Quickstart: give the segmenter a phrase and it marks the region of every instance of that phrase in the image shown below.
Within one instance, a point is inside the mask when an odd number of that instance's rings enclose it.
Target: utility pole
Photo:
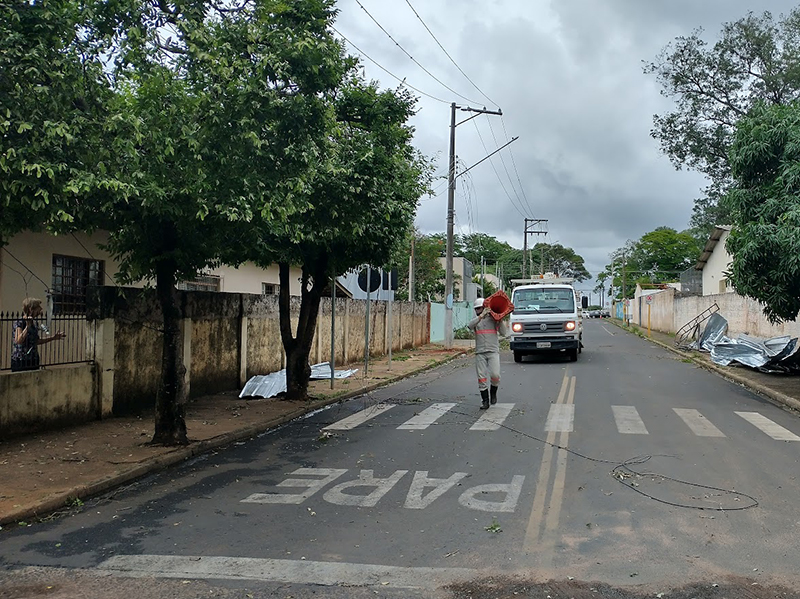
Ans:
[[[627,313],[627,299],[626,295],[627,291],[626,282],[626,258],[624,250],[622,256],[623,294],[623,319],[626,325],[628,317]]]
[[[469,107],[460,107],[455,103],[451,103],[451,115],[449,155],[448,190],[446,254],[445,301],[445,347],[448,349],[452,348],[454,335],[453,326],[453,240],[455,185],[456,176],[455,171],[456,160],[455,149],[455,131],[457,126],[483,114],[502,116],[502,110],[492,111],[485,109],[477,109]],[[456,121],[456,109],[466,112],[474,112],[474,115],[458,123]],[[471,167],[465,170],[463,174],[508,144],[506,144]]]
[[[528,235],[546,235],[547,231],[544,229],[549,219],[534,219],[524,218],[524,229],[523,255],[522,274],[522,278],[526,279],[526,263],[529,259],[528,252],[528,245],[527,243]],[[542,256],[540,264],[540,274],[544,274],[543,270],[544,248],[542,248]]]
[[[412,236],[411,243],[411,249],[409,271],[409,295],[408,299],[413,302],[415,297],[415,248],[416,232],[414,231]]]

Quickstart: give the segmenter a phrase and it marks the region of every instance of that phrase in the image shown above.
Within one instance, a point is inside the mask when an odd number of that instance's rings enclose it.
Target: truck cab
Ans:
[[[571,361],[576,361],[582,349],[582,334],[583,326],[581,308],[578,295],[572,285],[572,279],[560,279],[554,276],[545,275],[540,279],[515,280],[511,300],[515,308],[510,317],[510,347],[514,354],[514,362],[521,362],[523,356],[539,353],[565,353]]]

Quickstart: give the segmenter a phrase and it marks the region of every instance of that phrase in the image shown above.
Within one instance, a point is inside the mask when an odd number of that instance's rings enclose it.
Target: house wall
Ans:
[[[224,266],[208,271],[209,274],[221,277],[221,291],[229,293],[240,293],[262,295],[262,283],[267,283],[279,285],[280,279],[278,265],[272,265],[267,268],[261,268],[249,262],[237,267]],[[299,296],[301,292],[300,280],[302,275],[301,269],[293,266],[290,270],[290,295]]]
[[[702,270],[702,287],[704,296],[724,293],[733,292],[732,287],[725,286],[725,280],[724,272],[728,269],[732,259],[730,254],[726,251],[725,244],[730,233],[729,231],[724,231],[721,236],[709,258]],[[721,282],[725,287],[720,287]]]
[[[18,234],[11,238],[6,247],[0,249],[0,257],[3,265],[0,277],[0,311],[21,311],[22,301],[27,297],[37,297],[45,301],[46,291],[52,283],[52,255],[56,254],[103,261],[108,283],[118,271],[117,265],[108,253],[97,246],[107,242],[108,234],[101,232],[90,235],[82,233],[55,236],[50,234],[26,231]]]

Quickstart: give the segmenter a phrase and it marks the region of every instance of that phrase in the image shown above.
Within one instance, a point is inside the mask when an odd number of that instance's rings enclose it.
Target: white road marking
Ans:
[[[602,326],[603,330],[604,330],[609,334],[613,336],[615,336],[615,333],[612,332],[604,326]]]
[[[619,432],[625,434],[649,434],[635,407],[633,406],[623,406],[613,405],[612,409],[616,423]]]
[[[516,404],[513,403],[498,403],[488,409],[469,430],[476,430],[487,431],[498,430],[502,425]]]
[[[348,469],[306,468],[299,468],[290,474],[297,476],[321,476],[321,479],[285,479],[275,486],[280,487],[308,488],[300,493],[254,493],[240,502],[251,503],[274,504],[300,504],[327,485],[346,473]]]
[[[496,512],[513,513],[515,509],[520,496],[525,476],[521,475],[514,475],[510,484],[490,484],[480,485],[467,490],[459,497],[459,503],[463,506],[471,509],[489,512]],[[479,499],[476,497],[495,493],[505,493],[506,497],[503,501],[488,501],[484,499]]]
[[[325,427],[321,430],[350,430],[389,410],[394,407],[394,404],[378,404],[369,407],[339,421]]]
[[[457,405],[456,403],[438,403],[429,407],[396,428],[403,430],[420,430],[425,429],[435,422],[448,411]]]
[[[324,493],[323,499],[331,504],[347,506],[374,507],[383,496],[391,490],[408,471],[404,470],[397,470],[389,478],[374,478],[374,470],[361,470],[360,474],[358,479],[338,484]],[[375,488],[368,495],[344,493],[344,489],[359,488]]]
[[[695,435],[707,437],[727,437],[720,430],[706,419],[699,411],[692,409],[673,408],[673,410],[687,425]]]
[[[415,474],[405,502],[404,507],[410,509],[423,509],[432,504],[435,500],[461,481],[469,474],[458,472],[446,479],[434,478],[428,478],[428,471],[417,471]],[[432,488],[433,490],[423,497],[423,493],[426,488]]]
[[[736,411],[735,413],[743,418],[755,426],[763,432],[775,440],[794,441],[800,441],[800,437],[762,415],[756,412],[742,412]]]
[[[574,405],[564,404],[552,404],[550,408],[545,427],[545,430],[549,432],[572,432],[574,421]]]
[[[422,588],[433,589],[445,584],[472,579],[476,570],[461,568],[405,567],[364,564],[255,558],[157,555],[118,555],[103,562],[94,570],[106,574],[130,577],[148,577],[194,579],[254,580],[275,582],[332,586],[376,586],[380,588]]]

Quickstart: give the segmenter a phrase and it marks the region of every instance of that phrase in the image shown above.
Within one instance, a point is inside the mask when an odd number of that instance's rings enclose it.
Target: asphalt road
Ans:
[[[529,358],[517,365],[509,352],[503,355],[499,404],[481,412],[472,359],[467,357],[379,391],[314,414],[272,432],[203,457],[88,503],[65,517],[0,534],[0,597],[70,596],[79,590],[88,597],[116,596],[123,589],[140,597],[469,597],[652,596],[660,592],[672,597],[799,596],[800,501],[800,418],[606,322],[585,322],[585,349],[576,364],[561,358]]]

